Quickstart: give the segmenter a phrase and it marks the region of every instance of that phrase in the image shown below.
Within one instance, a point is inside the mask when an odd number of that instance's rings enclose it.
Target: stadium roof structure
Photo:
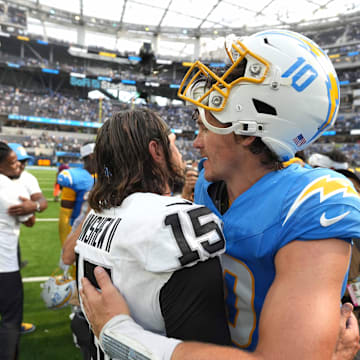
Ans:
[[[144,41],[150,40],[154,44],[154,39],[160,38],[162,46],[157,46],[156,50],[157,54],[171,53],[175,56],[187,55],[196,52],[196,42],[199,38],[212,40],[216,38],[221,38],[230,34],[243,35],[271,27],[294,28],[304,26],[319,26],[325,23],[329,26],[329,21],[338,22],[345,16],[356,14],[360,16],[360,0],[298,0],[294,1],[284,0],[100,0],[9,0],[5,2],[27,10],[27,28],[30,33],[44,34],[51,37],[56,36],[70,42],[88,46],[97,43],[105,47],[117,49],[125,48],[130,51],[136,38],[136,51]],[[79,38],[79,28],[84,29],[84,34]],[[176,42],[181,45],[175,46]]]

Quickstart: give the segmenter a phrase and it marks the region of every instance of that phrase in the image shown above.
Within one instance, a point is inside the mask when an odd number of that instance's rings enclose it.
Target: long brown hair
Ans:
[[[250,144],[249,149],[252,153],[259,156],[260,158],[261,164],[267,168],[273,170],[278,170],[283,169],[283,166],[281,161],[280,161],[278,156],[267,147],[260,137],[256,137],[252,143]]]
[[[148,109],[136,109],[116,113],[108,120],[102,126],[97,137],[95,149],[97,173],[98,177],[95,185],[89,196],[90,207],[97,210],[119,206],[128,195],[137,192],[148,192],[162,194],[165,190],[167,183],[171,187],[173,183],[181,174],[180,169],[175,168],[171,162],[170,143],[168,137],[169,129],[165,122],[154,112]],[[166,166],[162,169],[155,163],[149,151],[149,143],[153,139],[163,148]]]

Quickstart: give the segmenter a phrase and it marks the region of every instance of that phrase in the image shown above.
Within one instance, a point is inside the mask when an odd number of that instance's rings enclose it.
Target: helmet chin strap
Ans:
[[[262,141],[265,143],[268,148],[278,155],[279,159],[282,161],[286,161],[293,157],[294,153],[293,149],[287,145],[273,138],[267,137],[262,137]],[[232,132],[240,134],[242,132],[237,132],[239,126],[235,125],[229,126],[231,127],[221,128],[212,125],[206,120],[205,113],[205,109],[198,107],[200,117],[203,123],[208,130],[217,134],[224,135],[232,133]],[[256,136],[258,135],[246,133],[242,133],[244,135]]]
[[[226,135],[236,131],[237,127],[236,125],[233,125],[229,127],[224,128],[220,128],[212,125],[207,121],[205,115],[205,111],[203,108],[199,107],[198,107],[200,118],[201,116],[201,120],[207,129],[214,133],[222,135]],[[215,118],[215,119],[217,118],[213,115]]]

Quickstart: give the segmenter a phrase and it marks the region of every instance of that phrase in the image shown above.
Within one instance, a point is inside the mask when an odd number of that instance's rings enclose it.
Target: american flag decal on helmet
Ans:
[[[306,142],[306,140],[302,134],[298,135],[295,139],[294,137],[293,141],[298,147],[305,144]]]

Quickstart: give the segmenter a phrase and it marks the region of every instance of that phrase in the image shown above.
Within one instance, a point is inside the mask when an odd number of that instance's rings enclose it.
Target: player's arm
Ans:
[[[36,203],[36,211],[38,212],[42,212],[47,209],[48,205],[48,203],[42,192],[38,193],[35,193],[31,195],[31,200]]]
[[[279,251],[275,258],[276,270],[276,277],[266,298],[261,315],[259,333],[259,341],[256,351],[250,354],[195,344],[181,344],[175,349],[172,360],[201,360],[209,358],[216,360],[231,359],[264,359],[268,360],[291,359],[352,359],[357,350],[356,341],[352,343],[352,350],[334,353],[335,349],[341,351],[340,347],[335,345],[339,332],[340,313],[339,308],[339,299],[342,283],[348,264],[350,253],[350,245],[343,241],[335,239],[305,242],[296,241],[287,245]],[[358,340],[357,329],[353,328],[354,338]],[[351,312],[346,315],[350,318]]]
[[[13,205],[8,208],[8,213],[13,216],[22,216],[34,213],[36,210],[37,204],[33,201],[32,200],[22,196],[17,197],[20,201],[20,203]]]
[[[349,263],[351,246],[344,241],[336,239],[326,239],[315,241],[293,241],[279,250],[275,258],[276,274],[275,279],[268,293],[262,310],[259,328],[259,341],[256,352],[263,355],[268,359],[331,359],[335,347],[339,329],[340,314],[339,309],[342,283]]]
[[[124,349],[136,351],[145,355],[144,359],[154,359],[154,354],[164,360],[205,360],[211,359],[216,360],[250,360],[272,359],[272,353],[264,354],[260,352],[248,353],[234,348],[191,342],[180,343],[173,339],[169,339],[164,337],[144,330],[131,320],[129,309],[124,299],[113,285],[110,278],[102,268],[97,267],[94,272],[97,281],[102,291],[98,292],[86,278],[82,278],[82,288],[80,292],[86,314],[95,334],[100,340],[105,351],[122,360],[127,358],[121,357]],[[351,360],[358,349],[359,331],[356,320],[351,312],[351,308],[341,312],[340,329],[340,338],[336,347],[336,352],[327,359],[338,360]],[[278,344],[282,339],[278,339],[274,345]],[[324,328],[320,323],[319,328]]]
[[[85,220],[88,213],[90,212],[91,208],[89,207],[85,215],[80,223],[75,227],[75,222],[71,232],[66,239],[62,249],[62,260],[65,265],[70,265],[74,263],[76,257],[75,252],[75,250],[76,242],[81,232],[82,226]]]
[[[18,216],[23,215],[31,214],[37,212],[41,212],[45,210],[48,206],[48,204],[46,199],[43,195],[42,193],[35,193],[31,195],[30,199],[21,196],[20,195],[19,200],[21,200],[21,203],[16,205],[11,206],[8,211],[10,215]]]
[[[48,205],[47,201],[42,192],[37,179],[33,174],[27,173],[28,175],[26,179],[27,179],[27,186],[29,190],[31,202],[35,203],[36,208],[35,209],[36,212],[42,212],[47,209]]]
[[[12,206],[8,208],[8,213],[13,216],[19,216],[31,214],[36,212],[40,212],[44,211],[47,207],[48,206],[46,198],[44,197],[42,193],[35,193],[31,195],[30,199],[26,198],[22,196],[19,196],[20,203]]]

